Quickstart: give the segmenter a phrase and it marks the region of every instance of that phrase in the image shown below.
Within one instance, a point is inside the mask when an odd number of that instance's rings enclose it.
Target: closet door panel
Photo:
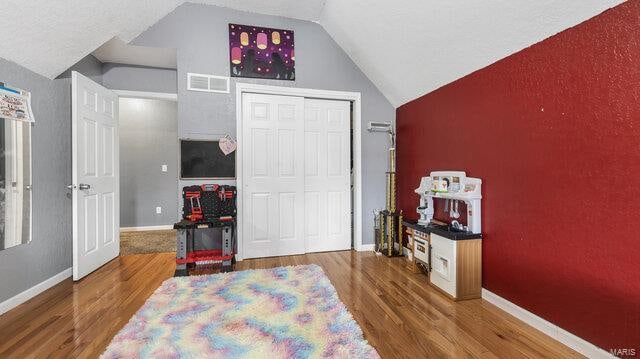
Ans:
[[[305,179],[304,183],[305,199],[305,239],[307,252],[315,252],[351,249],[351,179],[350,159],[351,155],[350,136],[351,109],[349,101],[341,101],[305,99]]]

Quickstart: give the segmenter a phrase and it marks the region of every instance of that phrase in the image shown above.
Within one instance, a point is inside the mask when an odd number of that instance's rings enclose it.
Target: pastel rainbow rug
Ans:
[[[338,297],[334,287],[318,265],[306,265],[262,270],[251,270],[202,276],[171,278],[163,283],[129,322],[114,338],[101,357],[105,358],[348,358],[379,358],[378,354],[363,338],[362,331]]]

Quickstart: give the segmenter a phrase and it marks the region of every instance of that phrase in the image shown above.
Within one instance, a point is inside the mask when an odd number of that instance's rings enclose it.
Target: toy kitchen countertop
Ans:
[[[427,226],[421,225],[417,223],[417,221],[406,220],[402,222],[404,226],[405,226],[421,232],[429,234],[433,233],[441,236],[448,239],[453,240],[461,240],[482,239],[482,233],[475,233],[464,231],[445,225],[439,225],[431,223]]]

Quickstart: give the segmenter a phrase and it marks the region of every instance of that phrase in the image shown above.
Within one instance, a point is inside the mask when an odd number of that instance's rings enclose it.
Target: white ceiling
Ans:
[[[464,0],[409,0],[397,1],[367,0],[328,0],[326,4],[320,23],[385,95],[394,106],[399,106],[568,28],[576,25],[624,1],[620,0],[486,0],[482,1]]]
[[[3,15],[0,24],[0,31],[3,35],[0,56],[13,61],[35,72],[50,78],[54,78],[65,70],[112,38],[118,36],[127,42],[177,7],[178,0],[43,0],[0,0],[0,11]]]
[[[286,17],[310,21],[317,21],[320,17],[327,0],[186,0],[185,2],[201,3],[226,7],[243,11],[247,11],[256,13]]]
[[[103,63],[113,63],[154,67],[163,68],[168,68],[177,69],[177,53],[175,48],[165,48],[130,45],[126,43],[119,38],[115,37],[104,44],[91,54]]]
[[[398,106],[590,18],[624,0],[448,0],[406,0],[402,1],[356,0],[199,0],[194,2],[223,6],[241,10],[319,22],[393,104]],[[8,59],[50,78],[54,78],[79,60],[115,37],[128,42],[186,0],[1,0],[0,5],[1,20],[0,33],[4,34],[0,48],[0,57]]]
[[[0,44],[0,57],[10,60],[46,77],[54,78],[58,75],[114,37],[118,37],[127,43],[187,0],[0,0],[0,13],[2,17],[0,24],[0,33],[3,34]],[[305,20],[316,21],[320,16],[325,0],[198,0],[193,2],[224,6],[241,10],[284,16]]]

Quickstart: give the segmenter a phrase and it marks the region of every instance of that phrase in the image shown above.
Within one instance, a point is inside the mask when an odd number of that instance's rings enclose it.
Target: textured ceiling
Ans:
[[[406,0],[402,1],[356,0],[201,0],[192,2],[223,6],[241,10],[319,22],[393,104],[398,106],[592,17],[609,8],[623,2],[623,0],[494,0],[477,1],[464,0]],[[0,46],[0,57],[13,61],[47,77],[54,78],[76,62],[116,36],[128,42],[186,0],[0,0],[2,42]]]
[[[35,72],[50,78],[54,78],[107,41],[116,36],[127,42],[177,7],[177,0],[28,0],[0,0],[0,11],[3,15],[0,24],[0,31],[3,35],[0,56],[15,62]]]
[[[127,43],[132,39],[186,1],[181,0],[0,0],[0,13],[2,17],[0,24],[0,31],[3,35],[0,44],[0,57],[10,60],[49,78],[55,77],[114,37],[118,37]],[[231,7],[235,9],[289,17],[312,21],[316,21],[320,16],[325,0],[201,0],[192,2]]]
[[[327,0],[197,0],[188,0],[183,2],[201,3],[226,7],[249,12],[286,17],[310,21],[317,21],[320,17]]]
[[[123,42],[120,38],[116,37],[107,42],[91,54],[103,63],[113,63],[144,66],[177,69],[177,53],[175,48],[167,48],[151,47],[131,45]]]
[[[327,0],[320,23],[385,95],[393,105],[398,106],[427,93],[590,18],[624,1],[616,0],[488,0],[481,1],[461,0],[406,0],[402,1],[362,0]]]

